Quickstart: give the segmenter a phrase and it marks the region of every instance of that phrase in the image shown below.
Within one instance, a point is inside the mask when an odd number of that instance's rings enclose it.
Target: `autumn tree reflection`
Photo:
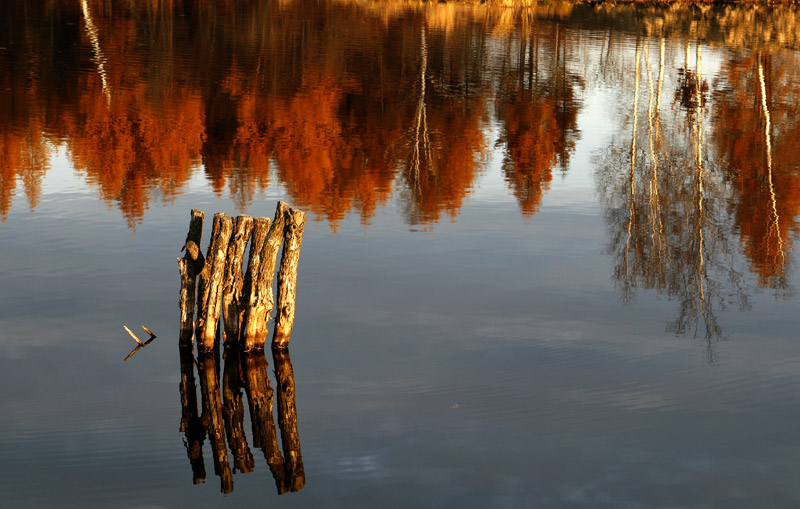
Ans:
[[[797,235],[800,210],[800,153],[795,149],[800,130],[800,89],[788,70],[799,63],[795,53],[780,51],[775,53],[756,53],[732,59],[724,64],[716,100],[713,136],[719,155],[736,196],[732,203],[733,213],[747,259],[761,286],[783,292],[789,291],[789,257],[793,244],[792,232]]]
[[[6,218],[18,186],[34,208],[55,148],[68,156],[82,177],[103,200],[119,208],[131,227],[141,220],[154,199],[171,200],[184,191],[192,175],[202,174],[215,193],[231,195],[242,211],[266,189],[281,185],[294,203],[329,223],[334,231],[348,214],[357,214],[365,225],[392,198],[399,199],[407,223],[426,226],[458,214],[495,146],[503,150],[502,172],[524,215],[534,215],[557,167],[566,172],[579,134],[577,123],[587,89],[600,85],[616,89],[635,72],[637,98],[624,128],[632,138],[618,136],[605,164],[626,172],[624,183],[604,169],[599,183],[624,226],[618,266],[629,289],[637,272],[652,287],[679,291],[662,260],[688,253],[670,233],[683,220],[695,221],[679,235],[694,231],[693,258],[712,243],[708,227],[721,231],[730,211],[746,257],[761,286],[786,292],[790,287],[788,260],[798,228],[798,165],[792,141],[798,131],[798,86],[791,74],[797,63],[793,52],[777,49],[764,26],[786,27],[772,35],[790,47],[798,46],[795,9],[770,9],[747,15],[732,7],[704,9],[698,19],[687,17],[685,8],[596,7],[557,3],[517,9],[391,2],[377,6],[367,2],[341,0],[333,10],[310,0],[263,2],[61,0],[42,3],[6,2],[1,9],[8,23],[0,59],[0,157],[0,218]],[[695,47],[683,47],[689,36],[738,48],[758,42],[762,52],[722,51],[719,77],[704,72]],[[631,26],[656,36],[640,40],[637,62],[626,48]],[[579,37],[606,37],[602,45],[588,44]],[[731,256],[738,251],[728,235],[723,243]],[[615,58],[620,62],[616,74],[609,71]],[[570,19],[568,27],[552,19]]]
[[[182,413],[180,429],[184,434],[184,439],[193,474],[194,484],[204,483],[206,474],[203,458],[203,441],[208,437],[213,459],[215,474],[219,477],[223,494],[234,490],[234,475],[238,473],[246,474],[254,471],[255,462],[245,434],[244,421],[244,397],[246,396],[250,417],[254,447],[261,450],[275,482],[278,494],[300,491],[306,485],[298,430],[293,371],[288,351],[273,352],[277,390],[277,430],[273,416],[274,391],[270,386],[267,361],[264,352],[245,353],[230,349],[226,349],[221,385],[220,380],[220,360],[217,352],[202,354],[195,360],[192,347],[180,347],[181,371],[180,389]],[[196,366],[200,385],[202,414],[198,417],[197,390],[194,374]],[[279,428],[283,452],[277,443]]]
[[[0,84],[2,88],[0,95],[0,220],[6,220],[17,188],[20,184],[30,208],[34,209],[39,203],[42,179],[49,168],[51,153],[64,133],[60,120],[64,113],[64,106],[74,100],[78,92],[73,89],[52,90],[51,84],[63,85],[76,79],[78,56],[64,51],[79,41],[78,25],[80,12],[73,4],[48,3],[4,2],[0,8],[0,16],[6,21],[0,39]],[[51,21],[46,26],[40,22],[43,18]]]
[[[479,71],[483,63],[480,58],[456,59],[456,52],[469,51],[472,46],[482,46],[484,35],[468,23],[457,27],[449,35],[438,31],[427,31],[424,20],[419,30],[419,42],[409,41],[405,57],[417,71],[410,78],[408,99],[401,99],[394,105],[406,133],[393,148],[392,155],[399,163],[403,186],[402,195],[408,220],[413,224],[424,224],[438,221],[443,211],[452,217],[456,215],[477,176],[480,162],[486,153],[487,145],[484,134],[485,99],[488,89]]]
[[[387,21],[379,14],[354,7],[332,14],[304,0],[280,4],[244,3],[223,6],[212,2],[103,2],[84,0],[62,10],[58,1],[27,12],[16,1],[8,7],[8,19],[20,19],[25,28],[8,33],[18,51],[14,58],[2,52],[3,79],[16,96],[6,97],[0,143],[4,164],[0,184],[0,213],[6,215],[18,179],[23,180],[30,203],[35,206],[52,139],[63,140],[76,168],[105,201],[118,205],[131,227],[141,220],[154,196],[169,200],[181,192],[193,172],[201,166],[214,192],[229,190],[243,210],[276,177],[297,204],[328,220],[334,229],[348,212],[357,211],[365,222],[397,191],[406,198],[409,222],[432,223],[444,212],[455,216],[475,180],[487,147],[483,134],[488,88],[481,72],[481,60],[459,58],[462,50],[483,52],[486,34],[475,20],[450,26],[445,19],[428,21],[415,9],[402,9]],[[47,25],[69,33],[63,44],[51,48],[56,32],[30,37],[32,31]],[[383,41],[379,52],[354,50],[353,40]],[[45,58],[70,62],[70,72],[54,75]],[[396,37],[409,25],[417,26],[419,37]],[[363,23],[364,16],[374,18],[375,23]],[[446,34],[436,26],[445,20]],[[428,22],[438,29],[427,33]]]
[[[553,168],[559,165],[563,172],[567,170],[571,153],[578,135],[577,116],[580,106],[575,97],[575,88],[583,86],[583,80],[567,70],[567,46],[566,34],[554,25],[539,26],[536,22],[522,26],[518,48],[512,53],[511,46],[507,46],[507,61],[510,67],[503,80],[498,115],[503,127],[500,139],[506,147],[506,155],[503,165],[506,180],[518,201],[523,214],[532,216],[538,209],[544,192],[549,186]]]

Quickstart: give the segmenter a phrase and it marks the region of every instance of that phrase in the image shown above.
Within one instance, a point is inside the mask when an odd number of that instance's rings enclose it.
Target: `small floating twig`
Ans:
[[[127,332],[140,346],[144,346],[144,343],[130,330],[127,326],[123,325],[123,327]]]
[[[157,336],[145,326],[143,324],[141,327],[144,331],[150,335],[150,337],[147,341],[143,343],[127,326],[123,325],[123,327],[128,333],[138,344],[128,355],[123,362],[127,361],[130,358],[142,348],[150,344]]]

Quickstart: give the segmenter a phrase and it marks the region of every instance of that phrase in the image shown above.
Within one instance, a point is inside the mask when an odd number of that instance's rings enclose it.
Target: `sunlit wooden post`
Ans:
[[[178,259],[181,281],[179,307],[181,312],[179,345],[191,345],[194,329],[194,311],[196,299],[196,282],[197,274],[202,270],[204,263],[204,258],[200,249],[204,216],[203,212],[192,209],[189,229],[183,249],[185,253],[183,257]]]
[[[305,221],[305,213],[292,208],[288,208],[285,212],[284,245],[278,277],[278,289],[276,321],[272,347],[280,349],[288,347],[294,320],[298,264],[304,231]]]
[[[223,213],[217,213],[214,217],[211,242],[209,246],[204,268],[200,274],[200,284],[198,298],[198,318],[197,322],[198,336],[198,351],[211,351],[214,347],[218,329],[223,287],[222,282],[225,271],[227,249],[232,229],[232,220]]]
[[[242,269],[242,264],[247,243],[250,238],[253,227],[253,219],[249,216],[243,215],[236,218],[227,249],[225,271],[223,283],[222,311],[223,315],[225,335],[225,347],[230,347],[238,344],[241,313],[243,309],[242,302],[242,292],[244,280],[244,275]]]
[[[259,276],[262,252],[270,227],[271,222],[269,218],[255,218],[247,268],[244,278],[244,284],[242,296],[243,306],[240,322],[240,343],[246,352],[254,349],[255,340],[252,334],[247,334],[248,323],[253,323],[256,319],[252,310],[254,304],[260,301],[264,291],[262,282]]]
[[[247,301],[242,331],[244,351],[263,349],[268,331],[269,314],[274,307],[273,288],[273,282],[277,256],[284,234],[284,228],[286,212],[290,208],[283,202],[279,202],[274,219],[254,262],[254,251],[258,246],[254,242],[251,248],[251,255],[246,278],[247,282]]]
[[[300,444],[298,429],[295,392],[295,383],[293,370],[288,350],[287,349],[273,350],[273,358],[275,369],[277,397],[278,403],[278,424],[281,434],[283,450],[286,490],[294,492],[301,490],[305,483],[305,476]]]
[[[182,283],[180,296],[181,318],[181,345],[191,344],[192,328],[197,335],[198,351],[212,351],[216,344],[220,313],[224,317],[225,347],[241,345],[245,351],[264,349],[271,311],[276,305],[273,289],[278,252],[284,246],[278,273],[277,310],[273,348],[287,348],[294,320],[298,263],[305,223],[305,213],[278,201],[274,220],[240,216],[234,221],[223,213],[215,214],[209,247],[204,260],[198,244],[202,231],[203,212],[193,210],[189,233],[184,247],[187,253],[179,262]],[[247,243],[252,238],[246,273],[242,272],[242,264]],[[192,304],[195,299],[198,307],[196,324]],[[195,286],[195,274],[199,275],[199,286]]]

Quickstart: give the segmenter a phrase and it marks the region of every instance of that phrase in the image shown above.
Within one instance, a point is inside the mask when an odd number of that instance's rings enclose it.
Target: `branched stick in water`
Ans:
[[[128,333],[139,345],[143,346],[144,344],[127,326],[123,325],[124,328]]]

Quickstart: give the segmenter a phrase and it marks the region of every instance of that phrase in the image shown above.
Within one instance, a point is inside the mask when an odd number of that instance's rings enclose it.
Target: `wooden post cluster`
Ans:
[[[215,349],[221,316],[224,324],[224,343],[226,347],[240,347],[246,351],[264,349],[270,314],[274,307],[273,286],[278,253],[282,243],[284,247],[279,267],[277,295],[277,316],[272,346],[276,349],[287,348],[294,320],[297,269],[305,221],[304,213],[279,201],[274,219],[239,216],[234,219],[220,213],[214,215],[210,244],[205,258],[199,250],[204,216],[200,211],[192,210],[189,230],[183,249],[186,253],[178,261],[181,278],[179,306],[181,310],[180,345],[191,346],[193,334],[197,336],[198,352],[209,352]],[[247,269],[243,271],[244,255],[249,241],[250,247]],[[195,299],[197,304],[197,319],[194,314]]]

